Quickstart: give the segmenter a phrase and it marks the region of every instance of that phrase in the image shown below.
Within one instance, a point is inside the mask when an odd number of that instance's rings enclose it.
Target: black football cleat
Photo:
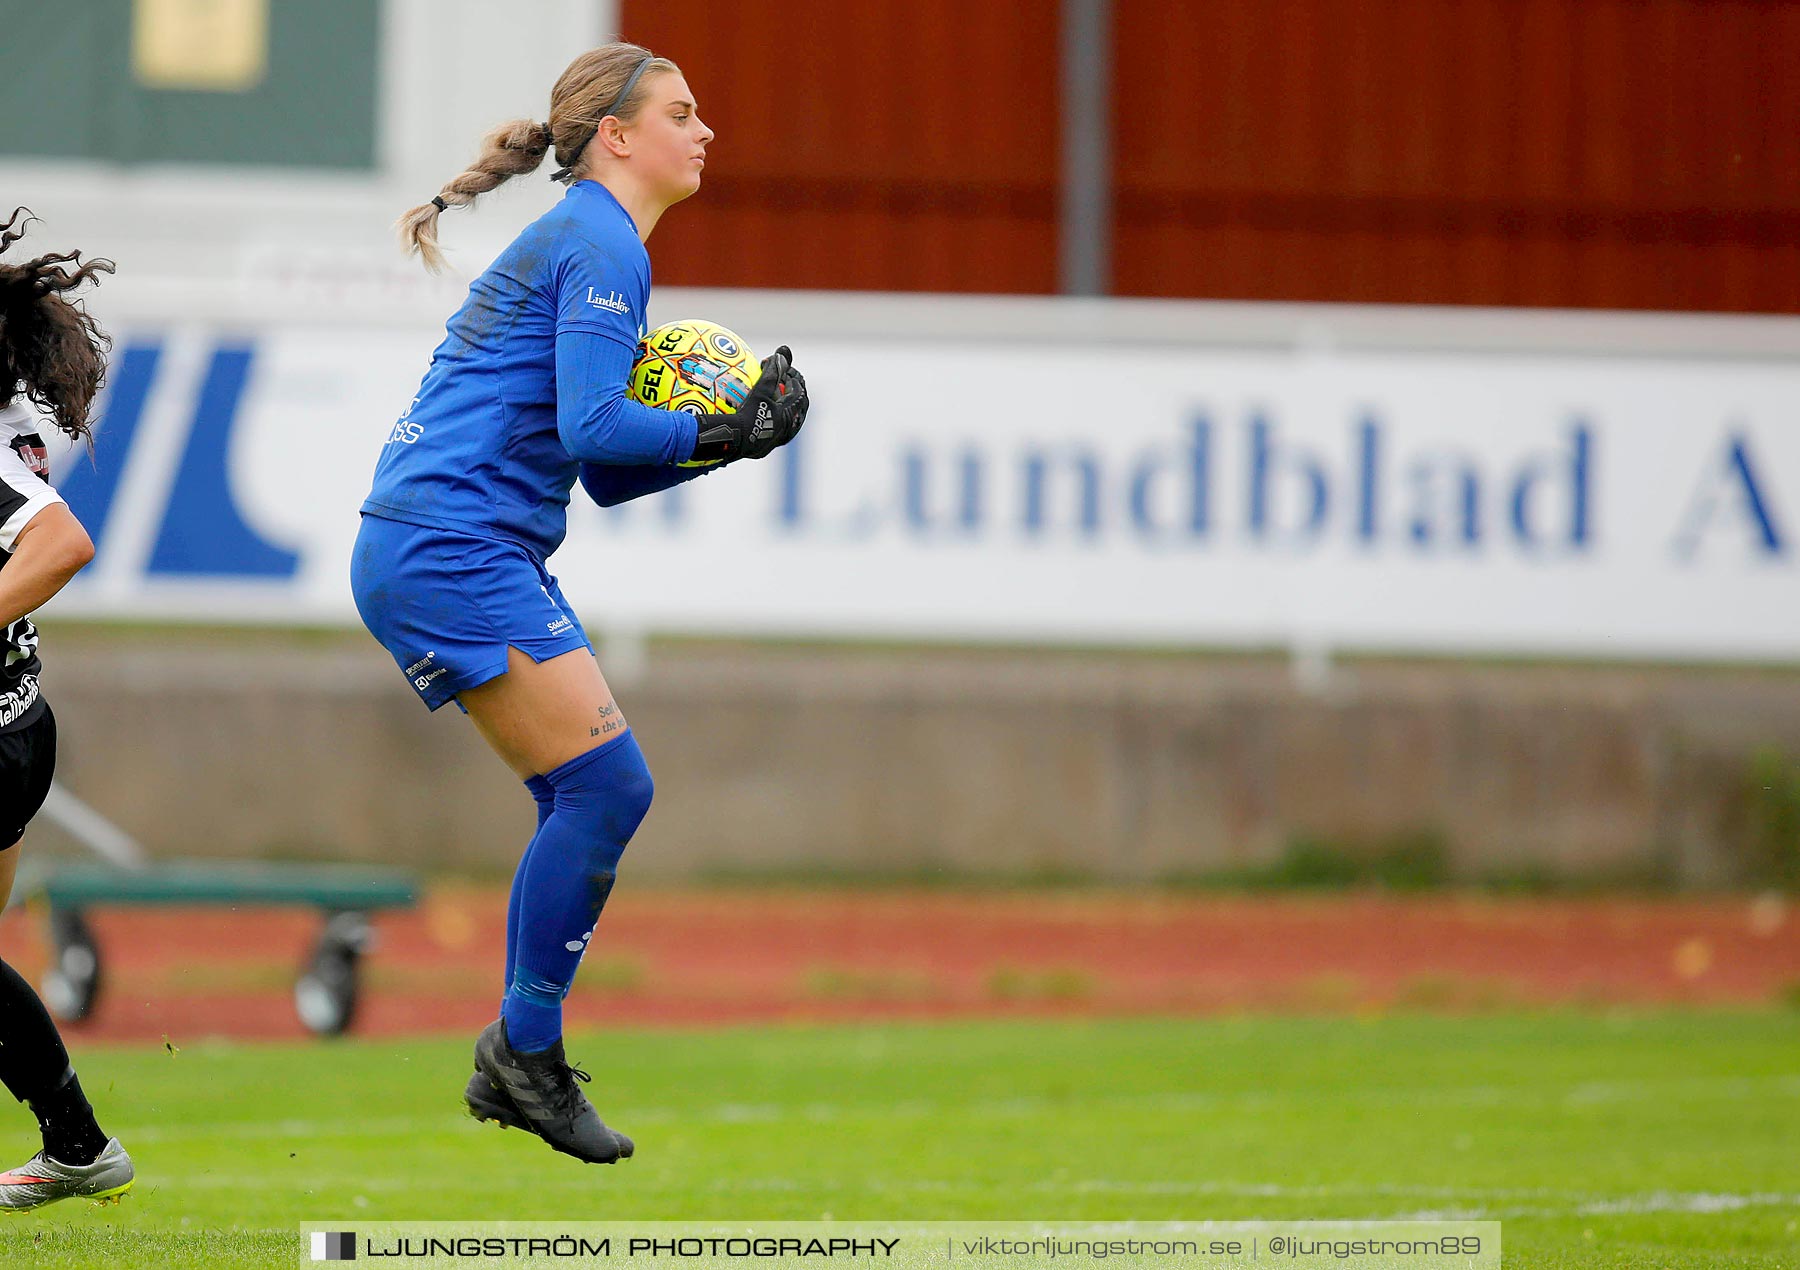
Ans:
[[[508,1097],[482,1072],[476,1071],[471,1077],[465,1090],[464,1099],[469,1114],[478,1121],[497,1124],[503,1128],[531,1130],[531,1126]]]
[[[607,1127],[579,1087],[591,1076],[566,1062],[561,1040],[542,1053],[522,1053],[512,1049],[507,1039],[504,1020],[497,1020],[482,1031],[474,1047],[477,1076],[484,1076],[501,1099],[483,1099],[489,1108],[502,1101],[510,1103],[518,1124],[542,1137],[553,1149],[589,1163],[611,1163],[631,1157],[635,1148],[630,1138]]]

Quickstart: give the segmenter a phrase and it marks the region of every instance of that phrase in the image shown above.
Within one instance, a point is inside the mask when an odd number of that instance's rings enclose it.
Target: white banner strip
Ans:
[[[996,309],[944,301],[956,334],[919,333],[915,301],[895,305],[897,335],[879,335],[862,297],[858,330],[796,347],[816,404],[804,435],[788,449],[608,513],[575,494],[568,542],[551,564],[590,629],[734,634],[1782,661],[1800,658],[1800,363],[1770,355],[1575,353],[1307,346],[1232,349],[1169,334],[1155,306],[1081,307],[1081,323],[969,335],[969,317]],[[78,453],[61,455],[55,475],[100,541],[97,565],[57,602],[56,612],[94,617],[353,624],[346,565],[373,463],[424,369],[438,333],[414,326],[346,331],[265,324],[249,335],[204,326],[121,328],[96,467]],[[727,319],[761,350],[785,337],[741,297]],[[1100,312],[1112,314],[1110,342],[1083,339]]]

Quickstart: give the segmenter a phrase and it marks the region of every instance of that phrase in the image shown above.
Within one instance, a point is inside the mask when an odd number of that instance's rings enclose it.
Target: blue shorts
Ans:
[[[434,711],[464,692],[506,673],[508,647],[516,648],[538,661],[592,646],[555,580],[529,551],[514,543],[394,521],[364,513],[353,552],[350,579],[357,609],[370,632],[387,650],[429,709]]]

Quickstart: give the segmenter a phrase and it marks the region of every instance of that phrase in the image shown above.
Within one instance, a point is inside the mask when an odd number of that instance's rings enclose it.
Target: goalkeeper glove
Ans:
[[[792,352],[785,344],[761,363],[761,374],[737,411],[727,414],[702,416],[696,444],[689,462],[707,463],[747,458],[762,458],[792,439],[803,424],[810,404],[804,380],[791,364]]]

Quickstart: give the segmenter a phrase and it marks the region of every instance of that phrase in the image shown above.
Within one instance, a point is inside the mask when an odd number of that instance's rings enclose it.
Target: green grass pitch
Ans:
[[[77,1049],[85,1086],[139,1164],[138,1188],[119,1209],[71,1203],[0,1222],[0,1265],[39,1266],[290,1266],[300,1254],[299,1221],[339,1219],[1176,1219],[1478,1217],[1502,1220],[1508,1267],[1800,1267],[1800,1012],[1535,1013],[972,1023],[641,1032],[572,1038],[571,1053],[593,1071],[596,1105],[639,1140],[639,1157],[619,1167],[578,1166],[524,1134],[478,1125],[459,1114],[469,1043],[461,1040]],[[22,1107],[0,1122],[8,1167],[35,1150],[33,1127]]]

